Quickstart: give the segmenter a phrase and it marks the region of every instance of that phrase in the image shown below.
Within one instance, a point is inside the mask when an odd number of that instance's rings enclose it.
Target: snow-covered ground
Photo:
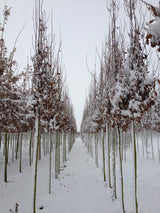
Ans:
[[[112,190],[107,187],[103,180],[102,169],[96,167],[94,159],[90,157],[84,144],[79,137],[77,138],[72,150],[68,156],[68,161],[61,168],[61,173],[58,180],[54,180],[54,173],[52,175],[52,194],[49,195],[48,190],[49,157],[45,157],[39,162],[38,169],[38,180],[37,203],[37,213],[53,213],[51,212],[60,213],[120,213],[119,185],[118,176],[117,177],[117,181],[118,199],[115,201],[112,200]],[[10,209],[14,209],[15,204],[19,203],[19,213],[32,213],[33,183],[33,172],[31,167],[23,160],[23,171],[21,174],[17,172],[18,166],[18,162],[11,163],[8,169],[9,183],[3,183],[3,164],[0,165],[0,213],[8,213]],[[138,191],[139,213],[159,213],[160,205],[159,199],[160,193],[160,164],[156,161],[154,161],[140,157],[138,160]],[[127,154],[127,163],[124,163],[124,188],[126,212],[131,213],[133,212],[132,203],[132,191],[131,182],[132,184],[131,176],[132,160],[130,151]],[[54,162],[51,170],[54,171],[54,169]]]

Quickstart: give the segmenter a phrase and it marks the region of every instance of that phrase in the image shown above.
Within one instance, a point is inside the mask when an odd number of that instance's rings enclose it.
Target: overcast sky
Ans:
[[[87,95],[91,77],[86,67],[86,53],[88,57],[88,64],[91,69],[94,67],[95,59],[95,46],[100,50],[106,33],[108,29],[108,18],[106,6],[106,0],[44,0],[44,8],[49,14],[52,8],[53,10],[53,17],[54,31],[58,40],[61,32],[62,39],[63,61],[65,65],[67,74],[67,83],[74,108],[78,127],[81,122],[85,99]],[[12,7],[11,14],[7,25],[6,38],[7,45],[10,49],[12,48],[16,37],[25,22],[25,27],[18,41],[17,46],[16,58],[21,67],[25,66],[27,62],[27,56],[30,56],[32,47],[33,27],[33,14],[34,0],[1,0],[0,5],[1,12],[5,1],[7,5]],[[159,0],[155,0],[156,4]]]

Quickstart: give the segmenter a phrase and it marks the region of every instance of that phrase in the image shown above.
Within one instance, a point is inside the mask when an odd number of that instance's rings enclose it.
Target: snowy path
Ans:
[[[38,168],[37,203],[37,213],[100,213],[119,213],[119,201],[113,202],[111,199],[111,192],[106,186],[103,180],[102,170],[100,168],[96,168],[94,161],[88,153],[86,147],[82,142],[80,138],[77,138],[75,143],[68,157],[65,167],[61,168],[61,173],[58,180],[54,180],[54,163],[52,165],[52,194],[49,195],[48,190],[48,182],[49,160],[48,156],[44,157],[40,162],[39,160]],[[19,209],[18,213],[32,213],[33,197],[33,170],[31,166],[27,166],[27,161],[23,162],[23,169],[21,174],[17,171],[19,166],[17,161],[8,166],[8,177],[9,181],[7,184],[3,182],[3,165],[1,165],[0,180],[0,213],[10,213],[9,209],[14,210],[16,202],[19,204]],[[40,206],[44,206],[42,210],[40,210]],[[53,157],[52,162],[55,162]]]
[[[45,207],[43,212],[50,213],[48,212],[63,213],[107,213],[105,212],[112,213],[119,213],[119,207],[111,199],[111,194],[108,189],[105,185],[103,181],[103,177],[101,169],[97,169],[92,158],[88,155],[85,146],[79,137],[73,147],[66,165],[68,166],[61,172],[60,178],[56,184],[56,186],[53,186],[53,191],[52,201],[46,205],[44,204]]]
[[[95,162],[87,152],[87,150],[80,138],[77,138],[75,143],[71,151],[68,156],[68,160],[63,168],[61,168],[61,173],[58,180],[54,180],[54,151],[52,157],[52,194],[49,195],[48,190],[49,159],[48,155],[38,162],[38,168],[37,209],[37,213],[120,213],[120,197],[118,171],[117,174],[117,186],[118,198],[116,201],[112,201],[112,191],[105,185],[101,168],[96,168]],[[28,165],[27,155],[23,155],[22,174],[18,173],[19,161],[9,164],[8,169],[8,183],[4,183],[3,178],[3,163],[0,164],[0,213],[9,213],[9,209],[14,209],[15,203],[19,203],[19,209],[18,213],[32,213],[33,197],[33,168]],[[160,165],[158,162],[147,159],[139,158],[138,159],[138,191],[139,213],[159,213],[160,205],[159,199],[160,191],[160,183],[159,179],[160,175]],[[124,163],[124,182],[125,204],[127,213],[133,213],[132,202],[132,182],[131,175],[132,163],[131,152],[128,150],[127,157],[127,163]],[[42,210],[39,209],[43,206]]]

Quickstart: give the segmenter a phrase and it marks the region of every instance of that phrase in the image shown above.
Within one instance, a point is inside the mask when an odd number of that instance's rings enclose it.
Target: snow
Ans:
[[[154,42],[158,43],[160,38],[160,26],[159,28],[160,24],[160,18],[158,17],[157,17],[155,22],[152,24],[150,24],[148,31],[147,29],[148,33],[149,33],[154,36]]]
[[[68,159],[65,165],[61,165],[61,173],[58,180],[54,180],[54,156],[52,156],[52,192],[49,196],[48,189],[49,157],[49,156],[42,158],[38,165],[38,180],[37,203],[37,213],[47,213],[51,212],[60,213],[99,213],[97,212],[106,213],[119,213],[121,208],[120,201],[120,187],[117,187],[118,200],[112,201],[112,192],[103,181],[103,178],[101,156],[99,156],[99,169],[95,166],[94,159],[87,153],[87,149],[81,139],[77,138],[75,143],[70,153],[67,157]],[[21,174],[17,172],[18,168],[18,161],[9,164],[8,169],[8,183],[3,183],[3,173],[2,150],[0,154],[0,212],[4,213],[8,213],[10,209],[14,209],[15,204],[19,203],[19,213],[31,213],[33,203],[32,199],[33,195],[33,184],[32,167],[28,166],[28,154],[24,152],[24,148],[23,147],[22,164],[23,168]],[[160,175],[160,165],[157,161],[153,161],[149,159],[145,159],[140,155],[138,158],[138,194],[139,212],[144,213],[159,213],[160,205],[159,199],[160,191],[160,183],[159,179]],[[126,212],[133,213],[132,206],[131,184],[132,182],[131,174],[132,166],[132,155],[131,150],[128,150],[127,155],[127,163],[123,162],[124,178],[124,193]],[[101,144],[99,144],[99,155],[101,155]],[[118,169],[119,165],[117,162],[117,177],[119,174]],[[118,182],[117,186],[121,186]],[[43,209],[39,210],[41,206]]]
[[[110,193],[107,189],[103,181],[103,177],[100,169],[97,169],[92,158],[87,154],[86,149],[84,145],[79,138],[73,148],[68,160],[67,166],[61,174],[60,178],[56,184],[55,188],[55,192],[52,198],[52,203],[49,203],[47,207],[45,212],[50,212],[55,208],[57,213],[62,213],[67,212],[69,213],[74,212],[78,213],[99,212],[105,213],[107,209],[111,213],[113,212],[118,213],[118,206],[113,204]]]
[[[87,153],[85,146],[82,142],[81,139],[77,139],[76,143],[73,148],[68,159],[66,166],[61,168],[61,174],[58,180],[53,180],[52,191],[51,195],[48,194],[48,177],[49,157],[44,159],[39,162],[38,171],[38,181],[37,204],[37,212],[41,212],[45,213],[52,212],[55,208],[56,213],[73,212],[79,213],[98,212],[105,213],[107,208],[110,213],[119,213],[119,206],[114,204],[111,199],[111,192],[107,188],[103,181],[103,177],[101,171],[101,169],[97,169],[92,158]],[[22,174],[15,174],[16,170],[16,162],[10,166],[9,165],[9,170],[13,170],[9,174],[9,182],[6,184],[4,184],[1,176],[0,183],[1,188],[0,193],[0,200],[1,212],[8,213],[10,208],[14,207],[17,202],[19,205],[19,213],[27,213],[32,212],[32,197],[33,191],[32,184],[32,170],[30,166],[24,169]],[[38,209],[40,206],[44,206],[43,211]],[[53,179],[53,173],[52,176]]]

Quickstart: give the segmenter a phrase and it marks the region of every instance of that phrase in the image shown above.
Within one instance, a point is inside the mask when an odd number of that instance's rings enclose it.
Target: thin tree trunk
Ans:
[[[8,133],[7,138],[7,144],[8,142],[7,149],[7,165],[9,162],[9,153],[10,149],[9,151],[10,147],[11,135],[12,134]]]
[[[15,155],[16,161],[18,159],[18,155],[19,145],[19,133],[17,133],[17,137],[16,146],[16,157]]]
[[[5,160],[4,173],[4,182],[7,182],[7,170],[8,156],[8,149],[7,136],[7,131],[5,134],[5,144],[4,148],[5,152]]]
[[[107,156],[108,170],[108,184],[110,189],[111,187],[111,176],[110,161],[110,129],[109,124],[106,124],[106,131],[108,131],[108,134],[106,134],[107,138]]]
[[[4,134],[4,139],[3,152],[3,157],[5,157],[5,136]]]
[[[49,143],[46,141],[48,141],[48,137],[46,133],[45,135],[45,139],[46,149],[46,156],[49,152]]]
[[[38,151],[39,149],[39,155],[38,156],[40,161],[41,159],[41,139],[40,126],[40,120],[39,118],[38,129],[38,138],[39,142],[38,140],[39,147]]]
[[[87,150],[89,154],[89,150],[90,138],[90,133],[86,134],[88,135],[87,142]]]
[[[2,134],[0,132],[0,148],[1,150],[2,138]]]
[[[91,156],[91,133],[89,133],[88,138],[88,151]]]
[[[29,164],[31,167],[32,163],[32,143],[33,133],[31,129],[30,134],[29,147]]]
[[[41,136],[43,147],[43,154],[45,157],[46,153],[45,140],[45,134],[44,132],[42,136],[41,134]]]
[[[23,133],[21,133],[20,138],[20,152],[19,165],[19,171],[21,174],[22,170],[22,141]]]
[[[113,129],[113,137],[112,152],[112,156],[113,160],[112,158],[113,164],[112,168],[113,166],[113,198],[116,199],[117,199],[116,183],[116,152],[115,154],[116,150],[116,146],[115,135],[115,129]]]
[[[14,162],[14,148],[15,136],[13,134],[12,139],[12,162]]]
[[[35,142],[34,144],[35,140],[34,142],[35,136],[35,132],[33,132],[33,136],[32,145],[32,164],[33,162],[34,156],[35,150],[34,152],[35,148]]]
[[[58,172],[60,175],[60,170],[61,156],[61,134],[59,131],[58,136]]]
[[[126,155],[127,149],[126,137],[126,133],[123,133],[121,133],[123,134],[123,138],[124,150],[124,160],[126,163],[127,159]],[[125,134],[125,138],[124,135],[124,134]]]
[[[159,133],[157,133],[157,145],[158,155],[158,159],[160,163],[160,152],[159,139]]]
[[[39,127],[40,119],[38,115],[38,111],[36,114],[35,129],[35,143],[36,147],[35,154],[34,159],[35,157],[34,167],[35,165],[34,172],[34,189],[33,204],[33,213],[36,213],[36,203],[37,187],[37,177],[38,163],[39,147]]]
[[[102,131],[102,145],[103,159],[103,172],[104,180],[106,183],[106,178],[105,165],[105,133],[103,129]]]
[[[138,208],[137,193],[137,157],[136,144],[135,129],[134,119],[132,122],[132,147],[133,163],[133,190],[134,194],[133,195],[134,213],[138,213]]]
[[[154,160],[154,153],[153,140],[153,132],[151,128],[151,143],[152,155],[152,160]]]
[[[146,154],[148,160],[148,131],[146,129],[146,144],[145,142],[146,150]]]
[[[98,140],[97,131],[95,134],[95,162],[98,168]]]
[[[58,148],[59,138],[58,140],[59,136],[58,134],[60,133],[56,132],[56,136],[55,147],[55,179],[58,179]]]
[[[121,205],[122,209],[122,212],[125,213],[124,198],[124,194],[123,179],[123,172],[122,159],[121,144],[121,136],[119,127],[118,125],[118,129],[119,143],[119,156],[120,170],[121,185],[121,203],[122,207]]]
[[[90,152],[92,159],[93,157],[93,133],[91,133],[90,138]]]
[[[144,132],[141,133],[142,143],[142,152],[144,158]]]
[[[71,138],[70,140],[71,136],[71,133],[69,131],[68,136],[68,152],[69,154],[71,147],[70,149],[71,145],[70,142],[71,144]]]
[[[137,132],[137,137],[135,138],[137,138],[136,142],[137,146],[137,153],[139,157],[139,143],[138,138],[138,134]]]
[[[63,137],[63,164],[66,160],[66,132],[64,130]]]
[[[51,175],[52,169],[51,171],[52,163],[51,165],[52,159],[52,145],[51,134],[49,131],[49,137],[50,149],[49,162],[49,194],[51,194]]]

